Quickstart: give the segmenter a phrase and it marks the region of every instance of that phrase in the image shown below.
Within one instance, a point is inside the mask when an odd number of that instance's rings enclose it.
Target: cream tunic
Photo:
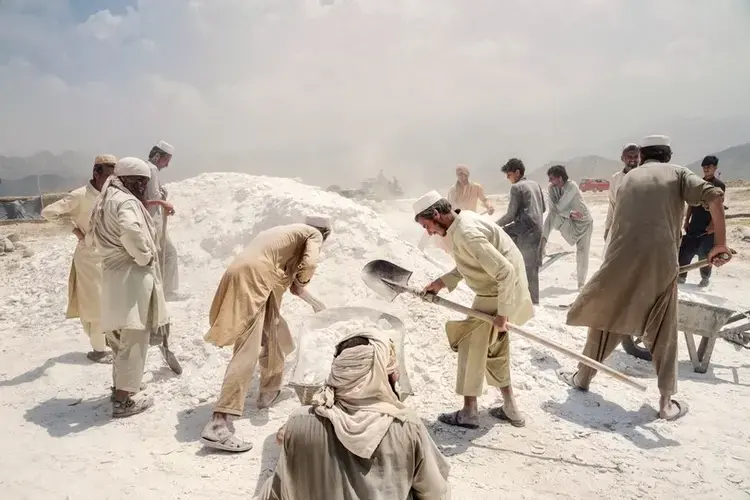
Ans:
[[[604,228],[606,233],[608,233],[612,225],[615,208],[616,195],[620,185],[626,173],[621,170],[613,174],[610,184],[608,195],[608,208]]]
[[[450,292],[454,290],[462,279],[480,297],[496,297],[498,315],[507,316],[510,322],[522,325],[533,317],[533,309],[522,255],[509,236],[496,224],[482,219],[478,213],[461,211],[448,229],[448,235],[452,242],[452,252],[456,265],[455,269],[441,277]]]
[[[478,203],[481,202],[488,210],[490,207],[483,188],[479,183],[469,181],[466,185],[455,184],[450,188],[447,199],[454,209],[469,210],[476,212],[478,211]]]
[[[74,252],[69,276],[67,318],[74,318],[78,317],[83,321],[91,323],[99,322],[100,310],[101,278],[101,260],[99,255],[90,240],[82,239],[78,243]],[[62,199],[44,208],[41,213],[42,217],[47,220],[61,225],[70,229],[77,228],[86,236],[89,232],[89,222],[92,206],[100,192],[88,182],[86,185],[70,192]]]
[[[101,230],[103,237],[95,237],[97,247],[102,259],[101,327],[103,331],[111,331],[123,329],[152,331],[168,323],[168,315],[156,256],[151,249],[157,246],[151,240],[143,210],[137,205],[141,202],[133,196],[110,186],[113,191],[102,209],[104,211]]]

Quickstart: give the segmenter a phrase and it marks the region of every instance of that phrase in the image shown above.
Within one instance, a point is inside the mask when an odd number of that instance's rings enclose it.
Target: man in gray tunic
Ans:
[[[712,265],[721,266],[732,257],[726,245],[726,231],[722,191],[684,167],[668,163],[671,159],[670,140],[665,136],[648,136],[641,146],[641,166],[625,175],[618,192],[609,243],[600,269],[586,284],[568,312],[567,325],[589,327],[583,354],[602,363],[627,336],[639,335],[651,353],[660,391],[659,418],[674,420],[687,413],[688,405],[672,398],[677,391],[677,362],[678,354],[677,305],[678,251],[685,202],[692,206],[707,205],[715,224],[715,244],[706,257]],[[587,390],[597,371],[580,363],[575,374],[562,374],[564,381],[581,390]],[[718,257],[727,253],[727,260]]]
[[[510,199],[507,211],[497,222],[511,237],[523,256],[532,303],[538,306],[539,302],[539,269],[542,259],[541,246],[543,223],[543,215],[546,209],[542,190],[538,183],[525,178],[525,166],[520,159],[512,158],[501,169],[511,183]]]
[[[559,230],[567,243],[576,246],[577,273],[578,289],[582,288],[586,281],[588,269],[590,244],[593,231],[593,220],[589,211],[583,200],[583,196],[577,184],[569,179],[565,167],[561,165],[556,165],[549,168],[547,172],[550,183],[548,191],[550,202],[550,211],[545,221],[542,240],[542,256],[550,234],[553,229]]]
[[[174,208],[167,200],[167,191],[161,184],[159,178],[159,171],[168,167],[174,150],[173,146],[164,141],[160,141],[150,150],[148,162],[151,172],[151,176],[146,193],[147,202],[146,206],[154,221],[159,239],[159,247],[164,249],[164,263],[162,263],[164,291],[167,300],[180,300],[185,297],[177,293],[179,286],[177,252],[167,232],[165,240],[161,241],[163,230],[163,210],[169,215],[174,214]]]

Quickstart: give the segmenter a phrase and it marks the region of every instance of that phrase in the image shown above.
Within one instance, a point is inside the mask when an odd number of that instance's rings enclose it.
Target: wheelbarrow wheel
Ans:
[[[625,352],[639,359],[647,361],[652,361],[652,356],[649,350],[643,345],[642,341],[639,337],[629,336],[624,339],[622,345]]]

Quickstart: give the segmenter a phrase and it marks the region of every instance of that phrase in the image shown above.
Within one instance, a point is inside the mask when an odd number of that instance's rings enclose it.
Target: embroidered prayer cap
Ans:
[[[669,137],[665,135],[651,135],[644,138],[641,145],[641,148],[659,146],[671,147],[671,142]]]
[[[151,170],[147,163],[139,158],[131,157],[125,157],[117,161],[114,170],[114,175],[118,177],[127,176],[138,176],[151,178]]]
[[[305,218],[305,224],[315,227],[323,229],[330,229],[331,225],[331,221],[330,217],[322,215],[310,215]]]
[[[413,205],[414,214],[417,215],[423,212],[432,206],[444,197],[437,191],[434,190],[427,193],[414,202]]]
[[[113,165],[117,163],[117,159],[115,156],[108,154],[102,154],[104,155],[99,155],[95,157],[94,161],[94,165],[104,165],[111,164]]]
[[[174,150],[173,146],[165,141],[161,140],[154,146],[159,149],[165,153],[171,155],[173,155]]]

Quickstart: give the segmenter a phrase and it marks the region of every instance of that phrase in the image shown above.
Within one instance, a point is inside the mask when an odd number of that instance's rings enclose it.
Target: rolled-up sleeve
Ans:
[[[490,242],[480,231],[472,231],[466,235],[466,252],[474,258],[489,276],[497,282],[498,315],[509,316],[514,310],[513,302],[515,285],[515,268]]]
[[[320,255],[320,251],[323,241],[322,234],[316,230],[306,241],[304,248],[303,253],[295,278],[295,283],[300,286],[305,286],[309,283],[313,276],[317,267]]]
[[[122,203],[118,211],[118,221],[122,231],[120,238],[124,248],[139,266],[145,266],[152,262],[154,256],[146,239],[145,234],[146,228],[141,221],[142,217],[140,213],[140,208],[135,204],[139,201],[133,200],[129,200]]]
[[[695,206],[704,204],[708,204],[717,199],[723,199],[723,190],[704,180],[688,169],[684,167],[679,167],[678,172],[680,180],[681,193],[683,198],[688,205]]]
[[[72,193],[68,193],[65,197],[45,207],[41,212],[41,216],[46,220],[71,229],[75,227],[73,220],[78,212],[80,204],[80,197]]]

